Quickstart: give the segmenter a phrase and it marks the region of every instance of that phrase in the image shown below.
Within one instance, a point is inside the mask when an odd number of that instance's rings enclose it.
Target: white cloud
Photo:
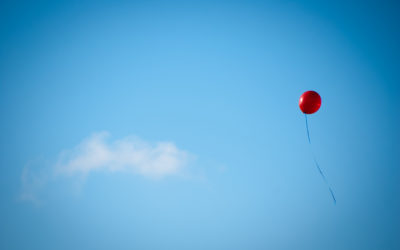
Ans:
[[[173,142],[159,142],[153,145],[143,141],[135,137],[127,137],[122,139],[109,142],[107,140],[110,135],[106,132],[96,133],[84,140],[77,146],[73,149],[62,152],[55,167],[55,171],[57,175],[86,175],[94,171],[123,172],[132,173],[154,178],[160,178],[165,176],[179,174],[186,165],[189,159],[189,154],[186,152],[177,148]]]
[[[62,151],[58,157],[55,164],[50,164],[46,163],[41,166],[36,162],[27,164],[24,168],[21,177],[21,192],[19,196],[19,200],[31,201],[36,204],[40,203],[37,197],[38,193],[52,182],[56,182],[61,177],[85,177],[93,172],[119,172],[140,175],[152,179],[159,179],[168,176],[184,174],[184,170],[193,156],[184,150],[178,149],[174,143],[170,142],[159,142],[152,144],[131,136],[116,140],[109,140],[109,132],[101,132],[93,134],[84,140],[72,149]]]

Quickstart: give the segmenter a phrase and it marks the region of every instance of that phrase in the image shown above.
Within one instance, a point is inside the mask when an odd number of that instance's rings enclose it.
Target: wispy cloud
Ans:
[[[32,171],[31,163],[28,163],[23,169],[21,176],[21,191],[19,196],[19,200],[32,202],[33,203],[37,205],[41,204],[37,196],[38,193],[47,181],[47,175],[41,175]]]
[[[152,179],[159,179],[167,176],[178,175],[182,174],[192,155],[185,151],[180,149],[172,142],[159,142],[152,144],[133,136],[131,136],[116,140],[110,140],[110,136],[108,132],[101,132],[93,134],[71,149],[62,151],[59,156],[55,164],[50,165],[51,167],[44,172],[43,170],[33,170],[28,166],[24,168],[21,178],[22,186],[22,191],[19,199],[32,201],[36,203],[38,200],[36,196],[37,192],[51,180],[56,180],[61,177],[66,176],[71,177],[75,176],[80,177],[85,177],[94,172],[120,172],[140,175]]]

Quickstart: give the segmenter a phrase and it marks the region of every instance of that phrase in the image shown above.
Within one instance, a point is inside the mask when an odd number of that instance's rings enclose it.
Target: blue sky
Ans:
[[[330,3],[315,1],[116,1],[5,1],[0,4],[0,153],[0,249],[7,249],[286,249],[400,249],[400,207],[399,82],[400,34],[399,5],[394,2],[367,1],[360,4],[337,1]],[[314,152],[336,194],[337,204],[333,204],[328,190],[315,168],[307,139],[304,117],[298,107],[298,99],[303,92],[310,89],[318,91],[323,99],[321,109],[309,117],[310,135]]]

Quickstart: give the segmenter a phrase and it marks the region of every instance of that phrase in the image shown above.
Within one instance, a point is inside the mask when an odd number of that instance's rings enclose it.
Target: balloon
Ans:
[[[306,124],[307,134],[308,141],[311,147],[311,145],[310,135],[309,131],[307,119],[307,114],[312,114],[318,111],[321,105],[321,98],[319,94],[317,92],[313,91],[305,91],[301,96],[299,100],[299,106],[301,110],[305,115],[305,120]],[[328,187],[329,190],[334,203],[335,205],[336,203],[336,199],[333,191],[324,174],[315,157],[314,155],[314,162],[321,176]]]
[[[299,100],[299,106],[302,112],[306,114],[312,114],[318,111],[321,105],[321,98],[319,94],[317,92],[313,91],[305,91],[301,96]]]

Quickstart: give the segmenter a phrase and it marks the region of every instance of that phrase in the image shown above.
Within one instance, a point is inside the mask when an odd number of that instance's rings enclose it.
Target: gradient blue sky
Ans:
[[[343,1],[208,1],[1,1],[0,6],[0,155],[0,249],[175,249],[296,249],[300,250],[327,249],[400,249],[400,117],[399,59],[400,55],[400,7],[396,2],[368,1],[353,3]],[[192,159],[182,168],[184,173],[156,178],[123,172],[94,171],[85,176],[48,178],[62,151],[73,148],[86,138],[100,131],[109,131],[111,141],[135,135],[152,145],[165,141],[190,154]],[[309,88],[318,91],[322,97],[322,106],[319,112],[309,117],[310,131],[314,151],[336,194],[338,202],[334,206],[327,189],[315,168],[307,141],[304,117],[298,107],[298,97]],[[24,188],[23,169],[30,170],[29,186]],[[37,200],[21,199],[27,187]]]

